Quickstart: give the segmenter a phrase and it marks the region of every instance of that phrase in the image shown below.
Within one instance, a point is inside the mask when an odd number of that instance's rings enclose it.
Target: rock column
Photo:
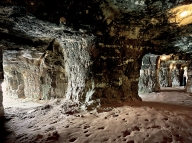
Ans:
[[[192,93],[192,64],[190,64],[188,68],[187,77],[188,77],[187,82],[186,88],[187,92]]]
[[[0,47],[0,116],[3,116],[4,114],[4,110],[2,102],[3,104],[3,98],[2,85],[1,87],[4,78],[3,73],[3,69],[2,56],[3,50],[1,46]]]
[[[169,70],[166,63],[165,62],[161,62],[159,72],[159,79],[160,87],[168,87],[169,83]]]
[[[140,72],[139,84],[138,85],[139,89],[139,93],[149,93],[155,91],[159,89],[159,86],[157,76],[157,65],[158,55],[148,54],[147,54],[143,57],[142,62],[142,64]]]

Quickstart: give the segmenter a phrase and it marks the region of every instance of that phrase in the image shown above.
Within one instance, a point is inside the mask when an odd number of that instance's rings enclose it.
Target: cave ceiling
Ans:
[[[92,33],[97,36],[113,37],[124,38],[130,40],[135,40],[141,41],[145,43],[149,43],[155,50],[159,50],[159,48],[168,53],[173,52],[182,52],[192,54],[192,5],[190,0],[122,0],[95,0],[91,1],[83,0],[79,1],[75,0],[56,0],[52,1],[40,0],[5,0],[0,2],[0,5],[7,6],[12,6],[16,5],[25,7],[27,12],[34,15],[40,19],[52,22],[53,23],[59,24],[61,19],[62,18],[66,19],[66,25],[67,25],[76,29],[86,29]]]

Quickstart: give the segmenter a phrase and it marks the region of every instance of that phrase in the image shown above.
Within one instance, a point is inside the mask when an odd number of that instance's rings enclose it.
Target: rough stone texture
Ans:
[[[110,44],[113,39],[109,39],[109,44],[97,43],[98,49],[94,48],[94,43],[92,34],[86,33],[81,29],[78,31],[68,28],[64,25],[58,26],[38,20],[31,16],[25,14],[21,8],[15,7],[10,7],[2,12],[4,20],[3,26],[8,20],[11,26],[8,30],[7,28],[2,26],[2,33],[7,36],[11,33],[12,36],[17,35],[18,39],[28,40],[30,41],[24,43],[20,42],[11,43],[10,40],[1,41],[7,51],[5,53],[10,51],[17,50],[15,54],[21,56],[16,56],[16,61],[22,61],[24,65],[17,66],[17,72],[14,73],[15,65],[13,64],[14,60],[5,60],[5,64],[11,64],[13,70],[5,69],[6,77],[6,81],[11,80],[17,81],[18,78],[22,84],[15,82],[9,87],[13,90],[8,94],[15,97],[22,96],[23,93],[25,97],[30,97],[40,99],[47,99],[61,97],[65,97],[68,99],[81,101],[87,104],[92,103],[92,99],[97,102],[97,101],[101,100],[101,104],[131,100],[140,100],[140,99],[137,93],[137,88],[139,73],[139,61],[135,60],[138,58],[138,53],[142,52],[141,47],[136,47],[134,43],[125,46],[117,41],[114,43]],[[11,17],[9,13],[18,13],[23,12],[18,16]],[[21,93],[21,95],[16,95],[15,92]],[[17,75],[17,80],[12,78]],[[40,74],[37,76],[38,71]],[[7,13],[3,12],[7,10]]]
[[[140,72],[139,84],[138,85],[139,89],[139,93],[148,93],[156,91],[159,89],[158,74],[157,76],[158,67],[158,63],[159,57],[160,56],[151,54],[147,54],[143,57],[142,62],[142,64]]]
[[[106,103],[110,103],[124,101],[135,100],[139,100],[137,89],[139,74],[139,63],[136,59],[138,58],[138,55],[136,55],[142,51],[138,48],[132,46],[134,45],[124,46],[119,43],[113,44],[112,45],[113,41],[111,44],[107,44],[99,43],[99,55],[97,59],[95,60],[93,68],[93,72],[96,80],[97,85],[96,83],[97,94],[95,94],[96,97],[101,99],[101,103],[105,104]],[[137,53],[135,51],[136,49]]]
[[[168,87],[169,85],[169,68],[167,64],[168,63],[162,62],[160,64],[159,75],[159,79],[160,87]]]
[[[2,62],[3,58],[2,60],[3,55],[2,57],[3,53],[3,50],[0,44],[0,117],[4,115],[4,110],[2,102],[3,102],[3,98],[2,87],[2,83],[4,78],[3,69],[3,63]]]
[[[10,42],[8,39],[12,36],[19,34],[20,39],[25,38],[25,40],[20,40],[20,43],[16,42],[16,45],[27,45],[33,47],[44,53],[48,48],[51,42],[55,38],[58,42],[61,48],[66,47],[63,43],[62,36],[66,39],[71,39],[69,40],[65,40],[67,49],[72,46],[78,47],[79,44],[73,44],[80,40],[83,46],[83,40],[78,39],[74,35],[79,34],[83,37],[86,35],[85,41],[89,41],[89,33],[93,33],[97,37],[96,41],[86,43],[96,43],[96,48],[90,48],[93,46],[88,46],[88,53],[92,53],[89,58],[81,62],[85,63],[79,66],[75,66],[76,63],[67,57],[67,61],[73,64],[66,64],[64,58],[64,69],[73,69],[66,72],[68,86],[66,97],[72,99],[81,99],[81,94],[87,93],[87,96],[83,96],[84,101],[88,101],[91,96],[93,100],[100,99],[102,103],[106,103],[119,102],[129,100],[139,100],[138,93],[139,70],[141,69],[142,56],[150,52],[156,54],[167,54],[177,52],[191,53],[190,42],[190,36],[191,26],[189,25],[184,28],[178,26],[174,23],[168,23],[168,9],[183,4],[187,4],[191,2],[185,0],[167,1],[169,0],[159,1],[142,1],[134,0],[130,1],[118,0],[102,0],[104,1],[97,0],[91,1],[83,0],[79,1],[71,0],[56,0],[58,1],[33,0],[29,1],[25,0],[5,0],[0,2],[3,5],[21,5],[25,7],[27,12],[33,14],[39,18],[44,20],[53,22],[61,25],[61,27],[48,25],[48,23],[36,21],[34,17],[25,14],[25,9],[15,7],[15,12],[9,11],[1,16],[1,34],[3,38]],[[85,83],[80,79],[77,84],[73,84],[77,75],[79,77],[80,72],[85,73],[83,66],[90,57],[92,64],[88,66],[91,67],[87,69],[89,74],[89,80]],[[66,52],[61,53],[66,57],[67,55],[72,56],[74,55],[73,50]],[[83,85],[86,84],[88,88],[82,93],[80,85]],[[77,56],[73,56],[78,59],[82,52],[77,50]],[[181,37],[186,37],[188,39],[183,42],[180,42]],[[50,76],[48,72],[44,78],[48,81]],[[67,27],[63,24],[73,27],[76,31]],[[56,91],[50,91],[46,90],[45,93],[53,93]],[[73,40],[76,42],[67,42]],[[178,44],[182,43],[182,47]],[[25,25],[30,25],[30,28]],[[62,35],[61,38],[57,35]],[[78,96],[73,96],[74,93]],[[45,84],[45,87],[49,85]],[[63,31],[65,36],[63,36]],[[80,71],[78,69],[80,66]]]
[[[176,66],[176,68],[173,68],[171,72],[171,75],[172,87],[180,86],[180,77],[179,70]]]
[[[187,77],[188,77],[186,88],[186,91],[190,93],[192,93],[192,65],[191,63],[188,67]]]
[[[0,17],[5,20],[1,22],[3,26],[8,22],[13,26],[9,27],[6,27],[2,33],[6,35],[12,35],[20,41],[11,42],[4,39],[0,42],[5,50],[4,55],[5,82],[8,85],[6,90],[7,94],[13,97],[24,97],[40,99],[47,99],[63,97],[75,101],[79,101],[83,103],[88,103],[91,99],[91,97],[94,92],[94,82],[92,79],[91,67],[92,65],[91,56],[94,51],[94,35],[88,35],[82,32],[73,30],[68,28],[64,25],[59,27],[55,25],[41,21],[24,13],[20,13],[22,8],[14,7],[2,8],[1,6]],[[18,13],[23,16],[18,16],[11,17],[10,14],[16,14]],[[21,42],[26,41],[30,42],[24,44]]]

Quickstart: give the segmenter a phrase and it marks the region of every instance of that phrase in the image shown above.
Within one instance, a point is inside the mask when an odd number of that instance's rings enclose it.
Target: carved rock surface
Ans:
[[[7,26],[0,28],[5,29],[1,32],[5,35],[12,35],[14,38],[10,40],[5,39],[0,41],[1,46],[4,50],[3,54],[4,60],[5,83],[6,86],[5,93],[9,96],[16,98],[25,97],[30,98],[41,99],[66,98],[74,101],[87,102],[91,101],[91,96],[94,92],[94,82],[91,77],[92,77],[91,68],[92,64],[91,59],[91,55],[94,50],[94,36],[90,34],[88,35],[79,31],[75,31],[72,29],[68,28],[64,25],[59,27],[53,24],[41,21],[31,16],[17,12],[23,8],[12,7],[2,8],[1,6],[0,17],[5,20],[2,23]],[[11,14],[16,14],[18,13],[21,15],[12,17]],[[6,24],[7,22],[11,25],[9,28]],[[15,37],[18,39],[14,41]]]
[[[187,76],[188,78],[186,87],[188,88],[186,88],[187,92],[192,93],[192,64],[190,64],[188,68]]]
[[[4,115],[4,110],[2,102],[3,104],[3,98],[2,85],[4,77],[3,69],[3,65],[2,61],[3,55],[2,57],[3,53],[1,46],[0,47],[0,117]]]
[[[158,87],[159,89],[159,84],[157,76],[157,64],[159,56],[157,55],[151,54],[147,54],[143,57],[142,62],[142,64],[140,72],[139,84],[138,85],[139,89],[138,92],[141,93],[148,93],[152,92],[157,91]]]
[[[160,87],[168,87],[169,83],[169,70],[166,63],[164,62],[163,61],[160,65],[159,74],[159,79]]]
[[[119,102],[129,100],[139,100],[137,85],[139,80],[139,73],[142,56],[149,53],[160,54],[175,52],[187,52],[191,53],[190,41],[191,26],[189,25],[184,28],[180,28],[175,25],[168,22],[168,17],[167,12],[169,8],[183,4],[189,4],[188,0],[178,0],[174,1],[166,0],[162,1],[136,0],[127,1],[123,0],[115,0],[91,1],[83,0],[79,1],[73,0],[59,0],[55,2],[43,0],[38,1],[34,0],[29,1],[23,0],[5,0],[0,2],[3,5],[21,5],[26,7],[26,10],[20,7],[0,7],[0,30],[1,36],[6,42],[0,41],[6,50],[27,50],[31,53],[32,48],[43,54],[40,62],[37,58],[35,65],[41,62],[39,71],[43,71],[44,74],[37,78],[39,81],[32,75],[30,80],[34,83],[42,84],[34,95],[28,88],[24,86],[24,92],[29,97],[44,99],[49,99],[59,97],[65,97],[74,100],[82,100],[90,103],[94,100],[101,99],[101,103],[106,103]],[[26,11],[35,15],[39,18],[56,23],[60,23],[60,27],[56,25],[41,21],[30,15],[26,15]],[[187,50],[179,45],[181,42],[177,39],[182,39],[183,35],[188,38],[182,44],[184,48],[188,43]],[[67,83],[65,86],[55,82],[54,78],[62,77],[58,82]],[[55,61],[63,56],[64,58],[60,62],[52,63],[51,60]],[[59,53],[53,50],[55,46],[53,45],[58,45]],[[50,90],[50,86],[52,87],[57,86],[56,90]],[[77,30],[69,28],[64,24],[72,26]],[[96,37],[89,33],[93,33],[97,36],[97,40],[92,40]],[[31,62],[29,57],[28,60],[24,62]],[[58,70],[61,66],[63,70]],[[65,92],[61,96],[60,92]],[[82,49],[78,47],[87,47]],[[25,75],[26,78],[31,75]],[[33,91],[38,88],[34,87]],[[190,31],[188,34],[186,29]],[[31,73],[34,70],[30,69]],[[24,79],[22,81],[29,81]]]
[[[11,90],[6,89],[7,94],[15,98],[22,97],[41,99],[64,98],[81,102],[87,105],[93,104],[93,106],[97,106],[101,100],[101,104],[116,102],[135,100],[140,100],[140,99],[137,93],[138,75],[138,61],[134,60],[139,57],[137,54],[142,50],[138,48],[134,49],[132,45],[128,46],[123,46],[119,43],[115,45],[109,43],[102,46],[102,43],[98,43],[98,49],[95,48],[95,37],[85,30],[76,31],[64,25],[59,26],[39,20],[32,16],[25,14],[24,9],[17,7],[2,7],[2,12],[1,14],[4,19],[1,34],[6,37],[1,41],[4,51],[4,61],[5,81],[9,86],[7,87]],[[9,13],[20,13],[13,17],[12,16],[6,17]],[[11,23],[9,28],[5,26],[6,23]],[[136,49],[137,53],[133,53]]]

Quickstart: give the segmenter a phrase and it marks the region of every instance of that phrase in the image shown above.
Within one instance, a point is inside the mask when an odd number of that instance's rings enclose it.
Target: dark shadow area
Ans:
[[[7,123],[10,119],[11,121],[11,118],[9,118],[5,116],[6,117],[1,117],[0,120],[0,141],[1,143],[6,142],[7,138],[8,135],[12,133],[12,131],[8,130],[6,127],[6,121]]]

